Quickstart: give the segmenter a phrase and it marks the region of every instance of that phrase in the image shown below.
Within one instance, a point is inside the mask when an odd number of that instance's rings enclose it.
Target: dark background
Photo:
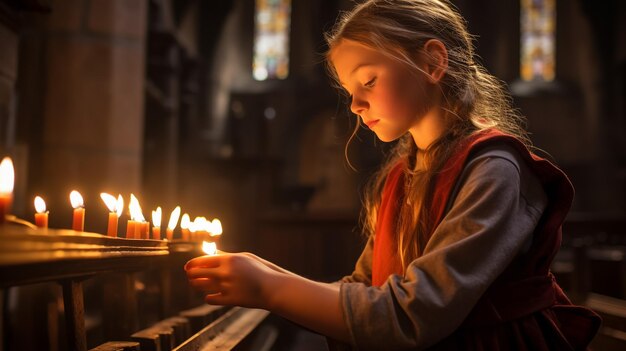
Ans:
[[[218,246],[224,250],[253,252],[307,277],[330,281],[350,273],[365,241],[358,226],[361,187],[378,164],[387,146],[363,129],[346,153],[357,171],[350,169],[343,149],[355,123],[342,96],[332,88],[323,66],[324,32],[330,29],[339,13],[354,6],[349,0],[293,0],[290,37],[290,76],[285,80],[254,81],[252,71],[255,0],[0,0],[0,156],[10,155],[17,169],[12,214],[32,222],[34,196],[41,195],[48,204],[51,228],[71,228],[70,190],[80,190],[86,202],[86,232],[105,233],[107,214],[99,192],[138,196],[147,219],[155,206],[162,206],[166,222],[173,207],[180,205],[186,214],[220,219],[225,230]],[[455,0],[476,39],[477,51],[487,69],[510,86],[515,106],[528,118],[528,130],[535,145],[569,175],[577,192],[564,228],[564,244],[551,269],[571,298],[600,312],[624,316],[626,291],[626,2],[618,0],[557,0],[556,79],[550,83],[526,83],[519,81],[520,28],[520,0]],[[65,344],[63,326],[55,323],[62,312],[60,286],[55,282],[0,289],[2,348],[17,345],[24,350],[56,349]],[[112,338],[102,334],[103,314],[131,315],[145,328],[157,318],[152,303],[135,310],[102,304],[103,285],[144,298],[169,293],[142,283],[142,276],[126,279],[134,273],[121,272],[123,285],[110,276],[85,280],[85,324],[90,348]],[[626,340],[612,331],[624,327],[605,317],[609,337],[599,340],[593,349],[621,350]],[[172,271],[174,292],[186,293],[181,261],[166,267]],[[620,339],[620,346],[606,348],[602,342]],[[124,235],[127,212],[121,217],[120,234]],[[295,338],[310,334],[287,332]],[[133,300],[122,295],[118,301]]]
[[[69,228],[72,219],[68,196],[72,189],[80,190],[86,201],[86,231],[104,232],[107,211],[99,197],[99,192],[121,193],[127,201],[131,192],[140,198],[146,218],[157,205],[163,207],[165,219],[177,204],[193,217],[220,218],[225,231],[220,246],[228,250],[250,250],[276,261],[300,273],[321,279],[335,279],[349,272],[363,242],[359,229],[360,187],[378,163],[385,148],[370,132],[362,131],[347,153],[357,172],[348,168],[343,149],[354,122],[343,97],[331,87],[323,66],[323,32],[330,29],[340,11],[351,8],[352,2],[343,0],[293,1],[290,41],[290,74],[286,80],[254,81],[251,73],[254,26],[254,1],[150,0],[1,0],[0,9],[0,154],[12,156],[16,167],[14,214],[31,221],[35,194],[47,200],[52,228]],[[467,19],[483,64],[512,88],[515,105],[527,116],[532,141],[567,172],[577,191],[570,218],[622,218],[626,211],[626,123],[624,92],[626,84],[626,6],[619,0],[594,1],[588,0],[557,1],[557,79],[549,85],[519,82],[519,1],[457,0],[456,4]]]

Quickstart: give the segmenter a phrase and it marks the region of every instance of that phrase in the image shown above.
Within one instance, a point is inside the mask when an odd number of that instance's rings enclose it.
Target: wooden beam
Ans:
[[[223,351],[232,350],[251,334],[269,315],[268,311],[256,309],[247,309],[239,307],[233,307],[229,311],[176,348],[172,351],[193,351],[202,349]]]
[[[84,306],[82,282],[75,280],[67,280],[62,282],[63,290],[65,313],[66,326],[67,328],[68,349],[74,351],[87,351],[86,335],[84,321]]]

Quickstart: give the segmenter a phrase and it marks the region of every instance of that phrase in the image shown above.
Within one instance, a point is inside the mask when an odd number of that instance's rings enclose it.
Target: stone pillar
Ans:
[[[18,51],[18,46],[17,21],[13,20],[18,16],[6,6],[0,9],[0,160],[7,155],[13,158],[14,167],[19,169],[22,165],[16,158],[23,154],[16,148],[15,135],[15,126],[16,122],[15,109],[15,89],[17,77]],[[22,193],[24,188],[23,182],[17,180],[15,186],[13,207],[19,204],[20,199],[18,194]],[[14,210],[10,213],[15,213]]]
[[[17,34],[11,26],[0,21],[0,41],[2,45],[0,48],[0,140],[1,144],[0,149],[4,152],[10,146],[12,134],[10,128],[11,123],[10,120],[11,107],[14,95],[14,91],[17,74],[18,38]]]
[[[82,192],[87,207],[85,231],[105,231],[106,210],[98,194],[103,191],[116,195],[122,193],[127,204],[129,192],[137,192],[141,187],[143,139],[144,135],[144,79],[147,0],[54,0],[48,21],[45,68],[46,76],[44,80],[42,154],[39,174],[35,175],[39,188],[44,190],[49,201],[51,227],[69,228],[71,213],[68,195],[73,188]]]

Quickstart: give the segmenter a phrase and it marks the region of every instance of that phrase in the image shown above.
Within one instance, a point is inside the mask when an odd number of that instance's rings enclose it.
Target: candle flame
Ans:
[[[74,209],[82,207],[84,207],[84,203],[82,195],[78,192],[78,191],[74,190],[70,193],[70,200],[71,204]]]
[[[215,242],[211,242],[203,241],[202,249],[205,254],[212,256],[217,254],[217,247]]]
[[[216,218],[215,217],[211,223],[211,231],[210,229],[211,236],[218,236],[222,234],[223,232],[222,226],[220,220]]]
[[[190,217],[186,212],[181,218],[181,220],[180,225],[181,229],[189,229],[191,221],[190,222]]]
[[[207,221],[205,217],[199,217],[201,216],[194,218],[194,220],[190,225],[190,229],[193,228],[192,232],[193,231],[195,232],[198,231],[208,231]]]
[[[136,221],[142,222],[146,220],[145,219],[142,213],[141,207],[137,198],[131,192],[130,198],[129,209],[131,220]]]
[[[10,157],[4,157],[0,164],[0,192],[5,194],[13,192],[14,184],[14,169],[12,161]]]
[[[124,203],[123,196],[122,198],[121,194],[118,194],[118,196],[116,206],[116,214],[118,218],[121,217],[122,213],[123,213]]]
[[[34,205],[37,213],[42,213],[46,212],[46,205],[44,200],[40,196],[36,196],[34,200]]]
[[[107,193],[101,193],[100,196],[103,201],[110,212],[116,212],[117,208],[116,198],[114,196]]]
[[[178,206],[172,211],[168,224],[168,229],[173,230],[176,228],[177,223],[180,216],[181,210],[180,206]]]
[[[162,210],[161,207],[157,207],[156,211],[152,211],[152,218],[153,226],[156,227],[160,227],[161,225],[162,214]]]

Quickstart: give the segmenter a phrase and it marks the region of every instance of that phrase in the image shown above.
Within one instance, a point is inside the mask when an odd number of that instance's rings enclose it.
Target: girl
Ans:
[[[351,111],[384,142],[398,141],[392,154],[373,181],[364,208],[364,226],[370,238],[352,274],[336,284],[317,283],[284,270],[251,254],[240,253],[198,257],[188,262],[185,268],[191,284],[206,293],[206,303],[265,308],[315,331],[359,349],[395,350],[399,349],[492,350],[585,350],[600,325],[599,317],[587,309],[570,304],[548,269],[560,243],[562,223],[572,201],[573,190],[566,176],[552,164],[530,153],[530,142],[519,124],[520,118],[511,107],[503,86],[474,61],[473,47],[463,19],[446,0],[369,0],[342,17],[328,38],[327,62],[330,72],[340,86],[351,96]]]

